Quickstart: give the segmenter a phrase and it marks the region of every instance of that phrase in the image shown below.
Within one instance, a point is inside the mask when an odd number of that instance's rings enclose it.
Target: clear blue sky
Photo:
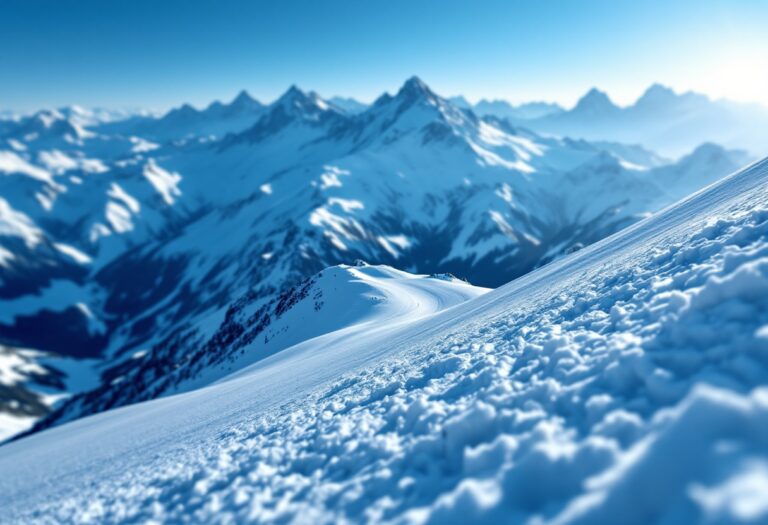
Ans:
[[[24,110],[75,103],[90,106],[139,106],[160,109],[186,101],[200,106],[214,99],[229,99],[244,87],[264,102],[272,99],[293,83],[327,96],[342,94],[369,101],[385,90],[394,91],[409,75],[417,74],[442,95],[464,94],[471,100],[483,97],[507,99],[516,102],[533,99],[554,100],[569,106],[592,85],[605,90],[619,103],[629,103],[655,80],[679,90],[694,89],[714,96],[768,102],[768,1],[556,1],[350,0],[250,2],[241,1],[49,0],[0,0],[0,109]]]

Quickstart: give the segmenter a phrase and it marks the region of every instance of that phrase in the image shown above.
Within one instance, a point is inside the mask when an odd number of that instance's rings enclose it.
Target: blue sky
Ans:
[[[244,88],[263,101],[270,101],[293,83],[327,96],[342,94],[369,101],[385,90],[394,91],[406,78],[416,73],[442,95],[465,94],[469,99],[504,98],[512,101],[553,100],[569,106],[592,85],[607,91],[619,104],[631,103],[651,82],[661,82],[679,90],[693,89],[717,97],[768,102],[768,2],[752,1],[529,1],[392,1],[355,0],[249,2],[237,1],[146,1],[0,0],[0,109],[24,110],[75,103],[90,106],[165,108],[186,101],[200,106],[214,99],[228,99]]]

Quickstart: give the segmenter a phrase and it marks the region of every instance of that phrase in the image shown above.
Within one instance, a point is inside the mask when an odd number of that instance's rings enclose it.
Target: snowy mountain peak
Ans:
[[[345,111],[322,99],[315,91],[305,92],[293,84],[286,92],[265,109],[264,113],[260,117],[251,127],[231,138],[227,144],[237,143],[242,141],[257,142],[274,135],[293,123],[300,122],[315,126],[340,119],[346,118]]]
[[[194,108],[191,104],[186,103],[179,107],[171,110],[166,114],[165,118],[174,117],[189,117],[199,114],[198,110]]]
[[[575,107],[572,111],[576,112],[598,114],[612,112],[620,109],[614,104],[606,93],[593,87],[580,99]]]
[[[691,164],[699,168],[710,165],[715,165],[726,162],[738,165],[746,165],[749,161],[750,157],[746,151],[738,150],[729,150],[717,144],[709,142],[704,142],[693,151],[679,160],[682,165]]]
[[[358,122],[363,130],[360,141],[362,143],[379,142],[385,144],[391,144],[405,137],[418,136],[418,142],[444,141],[455,142],[461,136],[466,134],[462,130],[470,120],[477,124],[475,115],[462,109],[437,95],[419,78],[415,76],[407,80],[394,96],[385,94],[378,98],[370,108],[359,117]]]
[[[529,102],[518,105],[513,105],[504,100],[496,99],[482,99],[471,108],[478,116],[490,116],[515,120],[526,120],[535,119],[562,113],[564,109],[556,103],[552,103],[540,101]]]
[[[246,109],[255,108],[263,106],[245,90],[241,90],[238,94],[232,101],[230,104],[230,107],[234,107]]]
[[[320,113],[330,111],[339,112],[336,108],[324,100],[315,91],[306,92],[302,90],[295,85],[291,85],[287,91],[277,100],[272,105],[273,109],[280,108],[292,116],[315,117]]]
[[[216,118],[223,118],[241,116],[257,113],[262,110],[264,106],[250,95],[247,91],[243,90],[228,104],[223,104],[217,101],[211,104],[205,111],[209,117]]]
[[[659,117],[659,111],[666,112],[685,112],[699,110],[703,110],[711,103],[707,96],[693,92],[688,92],[680,94],[675,93],[672,89],[666,86],[656,83],[649,87],[634,105],[632,109],[646,111],[648,111],[650,117]]]
[[[45,109],[39,111],[32,115],[31,120],[38,122],[43,126],[47,128],[51,127],[55,122],[61,120],[65,119],[64,115],[60,111],[53,109]]]
[[[393,97],[385,95],[378,99],[374,106],[385,106],[390,105],[396,108],[396,112],[401,115],[413,107],[428,108],[428,112],[432,115],[435,108],[444,116],[449,113],[454,113],[454,120],[462,120],[457,114],[463,112],[459,108],[448,100],[441,97],[431,90],[428,85],[417,76],[413,76],[407,80]]]
[[[13,132],[17,137],[53,138],[68,138],[78,140],[89,137],[91,134],[82,127],[66,116],[57,110],[42,110],[29,117],[21,120],[18,128]]]
[[[417,76],[412,76],[406,81],[398,92],[396,98],[412,100],[419,99],[424,99],[429,100],[438,98],[436,94],[430,89],[428,85]]]
[[[654,83],[648,88],[638,100],[638,104],[643,101],[652,102],[664,101],[675,98],[678,95],[670,88],[658,83]]]
[[[301,102],[302,101],[308,100],[309,97],[307,93],[306,93],[295,84],[292,84],[272,105],[291,104],[297,101]]]

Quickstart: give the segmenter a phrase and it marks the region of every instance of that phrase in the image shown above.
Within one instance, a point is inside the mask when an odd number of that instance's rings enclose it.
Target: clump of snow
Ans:
[[[133,145],[131,151],[135,153],[144,153],[152,151],[159,148],[159,145],[146,140],[140,137],[130,137],[129,140]]]
[[[323,172],[320,177],[320,189],[323,190],[334,187],[342,187],[342,183],[339,177],[351,175],[349,171],[333,166],[325,166]]]
[[[364,209],[364,205],[361,201],[354,199],[346,199],[334,197],[327,200],[328,206],[339,206],[344,213],[349,213],[355,210],[359,210]]]

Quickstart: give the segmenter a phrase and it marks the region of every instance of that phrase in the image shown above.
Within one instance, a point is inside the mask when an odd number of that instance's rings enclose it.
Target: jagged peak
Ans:
[[[310,116],[315,116],[320,113],[329,111],[341,113],[335,106],[326,101],[314,91],[305,92],[294,84],[289,87],[284,94],[275,101],[272,105],[273,108],[280,108],[290,114],[298,114]]]
[[[606,93],[593,86],[585,95],[580,98],[575,107],[574,110],[587,110],[591,111],[598,110],[606,110],[619,109],[617,107]]]
[[[291,84],[287,90],[276,100],[276,103],[288,101],[292,101],[298,99],[304,99],[308,98],[307,92],[305,92],[295,84]]]
[[[654,83],[646,89],[644,95],[656,95],[660,94],[675,95],[675,92],[671,88],[660,83]]]
[[[212,102],[205,108],[205,111],[211,111],[220,110],[226,106],[221,102],[217,100],[216,100]]]
[[[232,101],[231,104],[235,104],[250,103],[257,102],[257,100],[250,95],[247,90],[243,89],[237,95]]]
[[[186,116],[196,114],[198,113],[198,110],[188,103],[184,103],[179,107],[171,110],[167,113],[166,117],[174,115],[179,115]]]
[[[263,108],[263,104],[253,97],[243,88],[238,94],[226,107],[231,111],[241,111],[258,110]]]
[[[437,95],[417,76],[412,76],[404,82],[404,83],[394,96],[387,93],[382,94],[373,104],[370,108],[378,108],[393,104],[401,110],[408,107],[418,104],[423,103],[435,106],[441,105],[455,107]]]
[[[64,106],[58,109],[61,114],[69,116],[89,116],[93,114],[93,111],[85,108],[83,106],[76,104],[72,104],[70,105]]]
[[[43,109],[21,120],[20,123],[25,132],[41,132],[48,136],[64,136],[69,135],[76,138],[88,138],[91,134],[84,127],[78,124],[69,116],[56,109]]]
[[[408,97],[429,98],[437,96],[429,87],[426,83],[417,76],[415,75],[405,81],[405,82],[398,92],[397,97],[403,96]]]
[[[690,153],[684,157],[689,159],[700,158],[723,157],[727,156],[728,150],[721,145],[711,142],[704,142],[698,146]]]
[[[512,104],[505,100],[496,98],[494,99],[483,98],[478,101],[476,105],[499,105],[512,106]]]
[[[39,122],[45,126],[46,128],[51,126],[54,122],[66,120],[66,117],[59,110],[55,109],[42,109],[33,114],[31,117],[32,120]]]
[[[315,91],[305,92],[293,83],[278,99],[273,102],[261,113],[257,122],[251,127],[235,136],[231,142],[237,142],[242,140],[257,141],[269,136],[282,129],[293,122],[323,123],[333,121],[338,117],[344,116],[344,112],[331,103],[325,101]]]
[[[654,105],[663,104],[675,100],[679,96],[670,88],[658,83],[654,83],[646,89],[644,93],[638,99],[634,106]]]

